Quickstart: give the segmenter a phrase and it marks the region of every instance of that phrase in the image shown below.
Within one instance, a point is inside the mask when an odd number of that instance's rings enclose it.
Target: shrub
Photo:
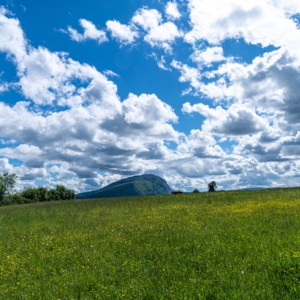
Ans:
[[[33,202],[55,201],[60,200],[64,200],[75,199],[75,192],[72,190],[66,188],[62,185],[57,185],[55,189],[53,189],[47,190],[47,188],[41,187],[34,187],[36,188],[29,187],[25,188],[21,194],[21,196],[27,199],[30,199],[32,203]]]
[[[59,195],[60,200],[64,200],[75,199],[75,192],[72,190],[66,188],[65,186],[61,185],[57,185],[56,187],[56,191],[57,195]]]
[[[3,197],[3,198],[0,205],[5,205],[20,204],[29,203],[31,202],[30,199],[27,199],[21,196],[23,195],[16,193],[15,194],[11,194],[7,196]]]
[[[27,199],[31,200],[31,202],[39,202],[41,197],[40,196],[40,190],[39,192],[38,188],[26,187],[28,188],[26,188],[21,192],[21,196]]]
[[[179,190],[180,191],[172,191],[171,195],[172,193],[172,195],[183,194],[183,192]]]

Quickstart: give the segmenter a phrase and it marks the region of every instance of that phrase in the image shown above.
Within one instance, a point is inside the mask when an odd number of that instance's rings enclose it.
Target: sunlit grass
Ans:
[[[281,299],[300,299],[300,189],[286,189],[281,190],[209,193],[190,195],[141,197],[33,204],[0,208],[0,299]]]

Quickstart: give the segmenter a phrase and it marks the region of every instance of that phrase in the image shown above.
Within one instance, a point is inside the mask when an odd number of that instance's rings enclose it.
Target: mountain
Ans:
[[[80,193],[76,195],[76,199],[97,198],[121,197],[130,196],[149,195],[153,195],[170,194],[172,191],[166,181],[160,177],[150,174],[143,175],[135,176],[120,180],[116,182],[112,183],[105,187],[95,191]]]

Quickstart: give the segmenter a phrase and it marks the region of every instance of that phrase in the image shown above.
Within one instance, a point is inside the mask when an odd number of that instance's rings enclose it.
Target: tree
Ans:
[[[195,190],[191,193],[199,193],[201,192],[197,189],[193,189]]]
[[[53,189],[47,190],[47,188],[41,187],[28,187],[23,190],[21,194],[21,196],[27,199],[30,199],[32,203],[33,202],[51,201],[62,200],[66,200],[75,199],[75,192],[72,190],[66,188],[65,186],[61,185],[57,185],[55,189]]]
[[[32,200],[30,201],[32,202],[39,202],[48,201],[48,191],[46,188],[42,187],[25,187],[21,194],[24,198]]]
[[[59,199],[62,200],[66,200],[75,199],[75,192],[72,190],[66,188],[65,186],[61,185],[57,185],[56,187],[56,191]]]
[[[210,181],[212,182],[208,183],[208,191],[211,192],[215,192],[216,191],[217,185],[215,181]]]
[[[17,178],[16,174],[14,174],[4,173],[2,176],[0,173],[0,200],[2,200],[4,196],[5,193],[10,194],[11,191],[14,187],[16,182],[16,178]]]

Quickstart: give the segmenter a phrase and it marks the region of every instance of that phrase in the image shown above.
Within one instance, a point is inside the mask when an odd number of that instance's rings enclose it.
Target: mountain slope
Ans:
[[[144,174],[146,175],[135,176],[123,179],[116,182],[112,183],[105,187],[101,189],[94,191],[84,193],[80,193],[76,195],[76,199],[93,198],[98,198],[121,197],[130,196],[147,195],[151,195],[170,194],[172,191],[165,180],[157,176],[149,174]]]

